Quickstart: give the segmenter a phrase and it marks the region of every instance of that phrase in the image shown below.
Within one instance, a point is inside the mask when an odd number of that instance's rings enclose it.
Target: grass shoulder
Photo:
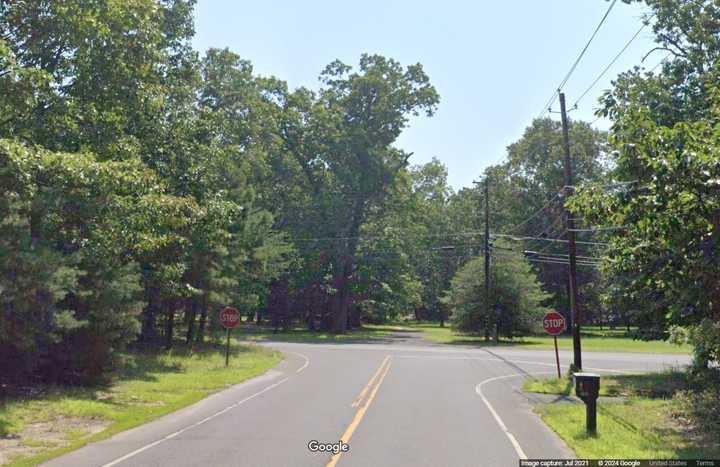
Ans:
[[[233,342],[229,368],[224,366],[224,346],[208,344],[199,349],[180,348],[170,351],[133,351],[123,355],[123,363],[109,384],[99,387],[86,388],[70,387],[44,387],[5,401],[0,408],[0,464],[17,467],[36,465],[90,443],[107,438],[117,433],[140,425],[194,403],[216,392],[264,373],[282,360],[281,354],[258,346]]]
[[[692,353],[692,347],[686,344],[678,345],[663,341],[647,341],[634,339],[624,330],[599,329],[595,327],[586,327],[582,335],[583,351],[596,352],[660,353],[665,354],[688,354]],[[554,349],[553,337],[545,335],[533,335],[501,340],[499,344],[485,342],[484,336],[471,334],[461,333],[449,327],[440,327],[436,324],[417,324],[408,326],[422,330],[424,338],[435,343],[454,345],[488,346],[496,345],[526,349],[547,350]],[[572,340],[570,336],[560,336],[558,340],[558,349],[563,350],[572,350]]]
[[[410,327],[398,325],[372,325],[366,324],[359,328],[349,329],[345,334],[337,334],[321,331],[311,331],[303,327],[295,327],[274,332],[272,328],[255,326],[254,324],[250,324],[233,331],[238,339],[251,342],[262,341],[303,343],[353,343],[369,341],[376,341],[390,338],[393,333],[402,331],[409,332],[415,331]]]
[[[687,388],[688,382],[686,373],[679,371],[668,371],[660,373],[634,374],[611,375],[609,376],[603,375],[601,379],[600,396],[611,397],[635,397],[658,398],[672,398],[677,392]],[[528,392],[561,395],[570,395],[575,394],[571,378],[549,378],[547,379],[527,379],[524,384],[523,389]]]
[[[695,459],[700,458],[717,458],[720,454],[720,448],[710,434],[704,434],[685,421],[680,403],[673,396],[687,388],[688,381],[686,373],[675,371],[632,375],[602,376],[601,396],[622,398],[615,401],[611,399],[600,400],[598,404],[598,433],[594,437],[585,433],[585,406],[581,403],[558,402],[538,405],[535,409],[546,423],[573,449],[579,458]],[[530,379],[523,384],[526,391],[546,394],[569,395],[574,393],[570,378],[555,379]]]

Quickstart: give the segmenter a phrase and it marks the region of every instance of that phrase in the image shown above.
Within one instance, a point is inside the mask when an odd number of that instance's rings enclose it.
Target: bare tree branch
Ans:
[[[648,52],[642,57],[641,62],[644,62],[653,52],[662,50],[670,53],[676,56],[678,56],[675,51],[666,47],[655,47]]]
[[[676,40],[665,34],[660,33],[659,35],[662,39],[670,44],[676,48],[681,53],[679,54],[669,49],[672,52],[677,56],[682,56],[680,57],[688,58],[688,53],[686,49]]]

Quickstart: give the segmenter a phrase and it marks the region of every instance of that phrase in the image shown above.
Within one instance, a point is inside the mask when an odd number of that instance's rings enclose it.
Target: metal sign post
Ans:
[[[561,378],[561,372],[560,368],[558,347],[557,338],[558,335],[563,333],[566,329],[566,322],[564,316],[557,312],[548,312],[543,319],[543,328],[548,334],[553,335],[556,360],[558,378]]]
[[[556,360],[557,371],[558,379],[562,378],[561,377],[561,373],[559,359],[558,345],[557,340],[557,336],[553,336],[554,340],[554,344]]]
[[[226,368],[229,364],[229,358],[230,338],[230,328],[226,328],[226,342],[225,363]]]

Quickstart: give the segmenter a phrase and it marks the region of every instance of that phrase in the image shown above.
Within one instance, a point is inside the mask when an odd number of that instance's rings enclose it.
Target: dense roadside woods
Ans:
[[[530,263],[523,249],[562,256],[565,246],[542,239],[564,239],[563,208],[568,202],[583,229],[580,255],[603,259],[599,268],[580,269],[580,300],[585,322],[641,327],[642,337],[688,339],[695,345],[697,370],[706,381],[718,376],[711,363],[720,359],[720,169],[717,90],[720,26],[715,2],[647,1],[659,47],[669,57],[657,72],[634,69],[620,75],[601,100],[600,112],[613,122],[607,133],[575,120],[570,129],[577,195],[568,201],[563,192],[561,124],[548,118],[531,121],[521,139],[508,146],[506,162],[487,168],[481,178],[489,183],[492,232],[536,239],[523,242],[493,239],[492,316],[485,316],[481,261],[484,194],[481,186],[452,190],[439,160],[417,166],[395,142],[414,117],[433,116],[441,100],[424,69],[377,55],[363,55],[355,66],[333,61],[320,74],[317,89],[292,89],[280,78],[257,76],[250,63],[228,49],[193,50],[193,0],[80,1],[3,1],[0,8],[0,360],[6,378],[73,383],[95,382],[113,367],[115,355],[129,344],[154,347],[197,344],[217,332],[217,310],[231,304],[257,322],[343,333],[366,322],[382,322],[401,316],[447,321],[464,331],[481,333],[494,326],[507,337],[530,331],[533,319],[548,308],[567,311],[567,273],[564,264]],[[718,390],[707,389],[695,404],[711,411]]]
[[[231,303],[259,321],[269,319],[284,326],[291,319],[307,322],[309,326],[341,333],[360,322],[360,303],[391,303],[396,311],[417,304],[421,289],[404,252],[387,241],[386,231],[414,224],[405,204],[416,200],[407,153],[392,145],[413,115],[432,115],[440,99],[420,65],[406,66],[378,55],[363,55],[355,69],[336,60],[321,72],[319,89],[289,89],[284,81],[254,75],[251,64],[228,50],[208,50],[202,55],[191,49],[193,1],[78,1],[3,2],[0,6],[0,65],[2,124],[0,131],[0,228],[1,360],[4,376],[76,383],[95,381],[113,366],[113,357],[129,343],[171,348],[180,337],[190,346],[215,332],[217,310]],[[380,259],[367,268],[359,269],[366,256]],[[383,304],[366,313],[387,313]],[[365,243],[365,235],[383,240]]]

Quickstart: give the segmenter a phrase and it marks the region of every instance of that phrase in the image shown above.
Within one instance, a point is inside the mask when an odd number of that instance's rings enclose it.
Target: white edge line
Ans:
[[[266,392],[282,384],[291,378],[286,377],[281,380],[276,382],[253,394],[215,413],[203,419],[155,441],[133,451],[117,459],[103,465],[101,467],[111,467],[116,465],[160,444],[165,441],[173,438],[186,431],[201,425]],[[305,361],[304,365],[297,370],[296,374],[307,368],[309,364],[309,357],[296,352],[289,352],[302,357]]]
[[[643,373],[648,372],[647,370],[637,369],[639,370],[621,369],[616,370],[614,369],[608,369],[589,367],[584,367],[584,369],[589,370],[605,372],[616,373],[626,373],[630,374],[639,373]],[[512,363],[531,364],[554,367],[557,365],[553,363],[536,362],[532,361],[516,360],[506,360]],[[502,359],[498,359],[498,361],[503,361]]]
[[[476,385],[475,390],[487,407],[493,416],[499,426],[511,443],[520,459],[527,459],[527,456],[517,440],[507,427],[499,415],[482,392],[482,386],[488,383],[499,380],[504,379],[523,376],[528,376],[522,373],[518,373],[516,374],[506,375],[490,378],[483,381]],[[532,373],[532,375],[550,374],[555,372],[539,372],[537,373]]]
[[[305,360],[305,362],[297,371],[296,369],[296,373],[300,373],[304,370],[309,366],[310,361],[308,357],[300,353],[292,351],[288,351],[288,353],[291,353],[299,356]]]

